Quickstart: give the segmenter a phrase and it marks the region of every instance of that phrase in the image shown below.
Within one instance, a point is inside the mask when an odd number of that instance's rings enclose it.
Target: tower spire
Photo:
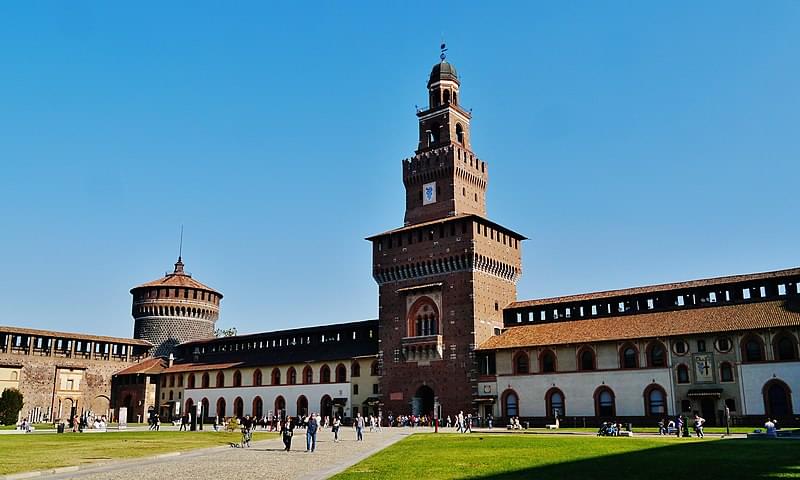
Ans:
[[[182,261],[182,252],[183,230],[183,226],[182,224],[180,229],[179,252],[179,256],[177,261],[175,264],[174,274],[184,274],[184,264]]]

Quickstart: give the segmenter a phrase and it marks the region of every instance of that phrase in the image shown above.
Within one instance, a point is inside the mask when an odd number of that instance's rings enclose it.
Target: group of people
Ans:
[[[342,425],[342,421],[339,416],[335,416],[329,426],[318,413],[311,413],[313,414],[300,418],[288,416],[280,422],[280,432],[284,445],[284,451],[290,451],[295,430],[301,428],[305,428],[306,438],[306,452],[312,453],[316,450],[318,431],[330,426],[334,443],[340,442],[340,429]],[[356,441],[360,442],[363,441],[363,434],[368,424],[371,432],[377,428],[380,432],[380,423],[377,417],[370,416],[369,422],[359,412],[353,420],[353,425],[356,435]]]
[[[674,434],[679,437],[690,437],[689,429],[690,423],[689,419],[683,415],[677,415],[674,420],[663,418],[658,422],[659,434],[664,436]],[[706,420],[697,413],[695,413],[691,423],[696,437],[700,438],[704,438],[704,428]]]
[[[619,436],[623,429],[623,424],[616,422],[607,421],[602,423],[598,431],[597,436]]]

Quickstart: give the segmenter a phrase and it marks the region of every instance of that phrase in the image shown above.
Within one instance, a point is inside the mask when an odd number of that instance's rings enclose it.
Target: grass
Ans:
[[[752,433],[759,428],[763,431],[765,427],[744,427],[739,426],[735,427],[730,427],[730,434],[741,434]],[[593,433],[597,432],[598,428],[572,428],[566,427],[558,429],[558,432],[566,433],[573,432],[589,432]],[[633,427],[634,433],[645,433],[658,434],[658,427]],[[706,427],[703,431],[707,434],[726,434],[726,427]],[[691,435],[694,436],[693,427],[689,429]],[[538,428],[540,429],[530,429],[536,431],[545,431],[545,429]]]
[[[59,467],[78,465],[100,461],[150,456],[164,453],[190,450],[200,448],[227,445],[241,440],[241,433],[205,432],[184,432],[168,431],[156,432],[144,431],[142,432],[128,432],[45,434],[0,435],[0,475],[27,471],[46,470]],[[271,434],[256,432],[253,440],[262,439]]]
[[[650,480],[702,477],[727,479],[800,478],[800,442],[792,440],[698,439],[658,438],[625,438],[525,435],[491,435],[417,434],[409,437],[346,470],[333,478],[339,480],[384,479],[490,479],[497,480],[529,478],[567,480],[618,479],[644,478]]]

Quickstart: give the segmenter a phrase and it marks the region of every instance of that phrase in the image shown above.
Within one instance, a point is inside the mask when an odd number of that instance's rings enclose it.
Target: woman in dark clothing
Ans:
[[[291,417],[287,417],[285,421],[281,423],[281,430],[280,430],[285,447],[285,451],[290,451],[293,432],[294,426]]]

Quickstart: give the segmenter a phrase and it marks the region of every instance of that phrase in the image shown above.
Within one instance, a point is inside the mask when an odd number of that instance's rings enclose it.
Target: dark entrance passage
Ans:
[[[706,397],[701,399],[701,405],[700,403],[701,411],[701,415],[706,421],[705,426],[716,426],[717,424],[716,399]]]
[[[333,410],[333,403],[331,397],[326,395],[322,397],[320,404],[320,414],[323,418],[328,417],[329,419],[332,418]]]
[[[773,380],[765,385],[764,389],[765,403],[765,409],[768,416],[777,417],[787,416],[792,414],[791,401],[791,396],[788,387],[782,382],[778,380]]]
[[[422,385],[417,391],[412,400],[412,413],[415,415],[432,415],[434,408],[434,404],[435,398],[433,389],[426,385]]]

